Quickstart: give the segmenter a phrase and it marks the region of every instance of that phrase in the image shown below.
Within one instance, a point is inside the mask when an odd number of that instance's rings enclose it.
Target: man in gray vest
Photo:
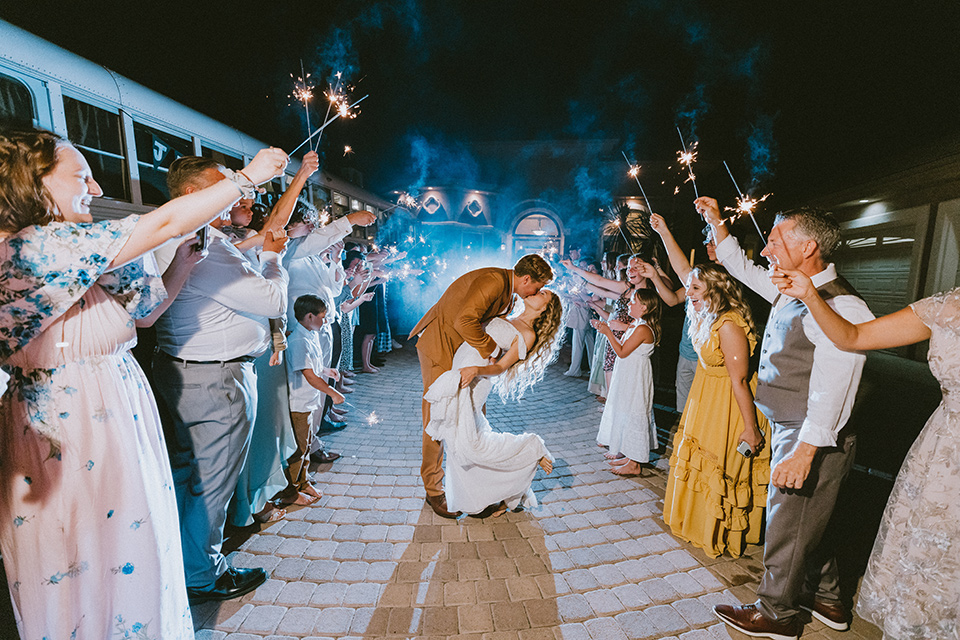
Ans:
[[[843,631],[849,628],[849,614],[840,601],[838,573],[833,551],[822,541],[841,485],[853,463],[856,437],[845,427],[853,405],[865,358],[862,353],[841,351],[826,338],[801,301],[781,295],[769,277],[771,272],[749,260],[722,222],[716,199],[703,197],[696,200],[697,209],[715,231],[717,257],[729,273],[773,304],[762,343],[755,402],[772,423],[771,478],[767,505],[763,579],[758,589],[758,602],[742,606],[718,605],[713,610],[724,623],[750,636],[786,640],[798,639],[802,626],[797,615],[802,608],[834,630]],[[775,267],[799,270],[810,277],[820,293],[841,316],[856,324],[874,318],[867,306],[850,284],[838,275],[829,257],[840,245],[840,228],[831,215],[816,209],[806,208],[779,214],[762,254]]]

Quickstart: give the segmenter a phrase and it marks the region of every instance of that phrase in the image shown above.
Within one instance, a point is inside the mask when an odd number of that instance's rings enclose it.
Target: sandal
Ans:
[[[263,509],[259,512],[253,515],[255,522],[262,524],[267,524],[275,522],[283,518],[286,514],[286,510],[277,506],[273,502],[268,501]]]

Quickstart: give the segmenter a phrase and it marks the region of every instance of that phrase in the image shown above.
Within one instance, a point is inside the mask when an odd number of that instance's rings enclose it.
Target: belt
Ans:
[[[172,356],[163,351],[158,349],[157,353],[167,359],[181,364],[198,365],[220,365],[240,363],[250,363],[254,362],[256,358],[254,356],[246,355],[226,360],[221,360],[199,361],[183,359]]]

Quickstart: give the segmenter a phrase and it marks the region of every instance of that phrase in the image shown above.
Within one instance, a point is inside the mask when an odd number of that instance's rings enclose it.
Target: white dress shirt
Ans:
[[[866,356],[863,352],[844,351],[835,346],[825,335],[809,312],[803,317],[802,324],[806,336],[814,345],[814,360],[810,377],[807,413],[800,430],[799,440],[818,447],[836,447],[837,436],[849,418],[854,402]],[[740,281],[772,304],[771,316],[792,298],[782,295],[770,279],[768,269],[758,266],[747,258],[734,236],[730,235],[716,246],[717,258],[733,277]],[[851,323],[863,323],[874,318],[865,302],[856,296],[840,295],[827,300],[827,304]],[[835,266],[831,263],[821,272],[810,277],[814,286],[818,288],[838,277]]]
[[[310,370],[322,379],[326,361],[330,356],[323,353],[320,338],[317,332],[308,330],[294,319],[295,326],[288,340],[288,346],[285,357],[287,372],[290,408],[291,412],[309,412],[322,407],[326,395],[311,385],[303,374],[303,370]]]
[[[270,346],[270,333],[267,319],[284,315],[286,311],[287,273],[280,264],[280,256],[274,252],[261,252],[259,265],[252,264],[219,230],[211,228],[208,255],[194,267],[178,296],[156,323],[158,344],[161,350],[170,356],[195,361],[231,360],[243,356],[259,356]]]

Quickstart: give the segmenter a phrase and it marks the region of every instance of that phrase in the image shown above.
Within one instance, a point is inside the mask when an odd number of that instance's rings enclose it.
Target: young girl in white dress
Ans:
[[[606,455],[614,474],[626,476],[642,475],[642,465],[648,464],[650,451],[657,446],[653,408],[653,379],[650,358],[660,336],[660,300],[655,291],[637,288],[630,299],[629,314],[635,321],[621,339],[616,338],[607,323],[597,320],[593,320],[594,327],[608,339],[617,357],[597,438],[598,445],[610,448]]]
[[[503,399],[518,398],[542,377],[547,365],[555,358],[558,348],[558,330],[562,325],[562,308],[559,297],[545,288],[539,293],[524,299],[524,310],[511,320],[496,318],[487,323],[486,331],[497,343],[503,355],[492,365],[465,341],[457,350],[450,370],[440,375],[424,396],[431,405],[427,434],[443,443],[445,454],[444,488],[449,510],[474,515],[488,512],[488,508],[495,505],[492,515],[499,516],[508,508],[516,509],[522,501],[528,506],[536,506],[537,502],[530,486],[538,466],[548,473],[552,471],[553,457],[546,448],[541,437],[533,433],[513,434],[493,431],[482,410],[491,390],[496,390]]]

